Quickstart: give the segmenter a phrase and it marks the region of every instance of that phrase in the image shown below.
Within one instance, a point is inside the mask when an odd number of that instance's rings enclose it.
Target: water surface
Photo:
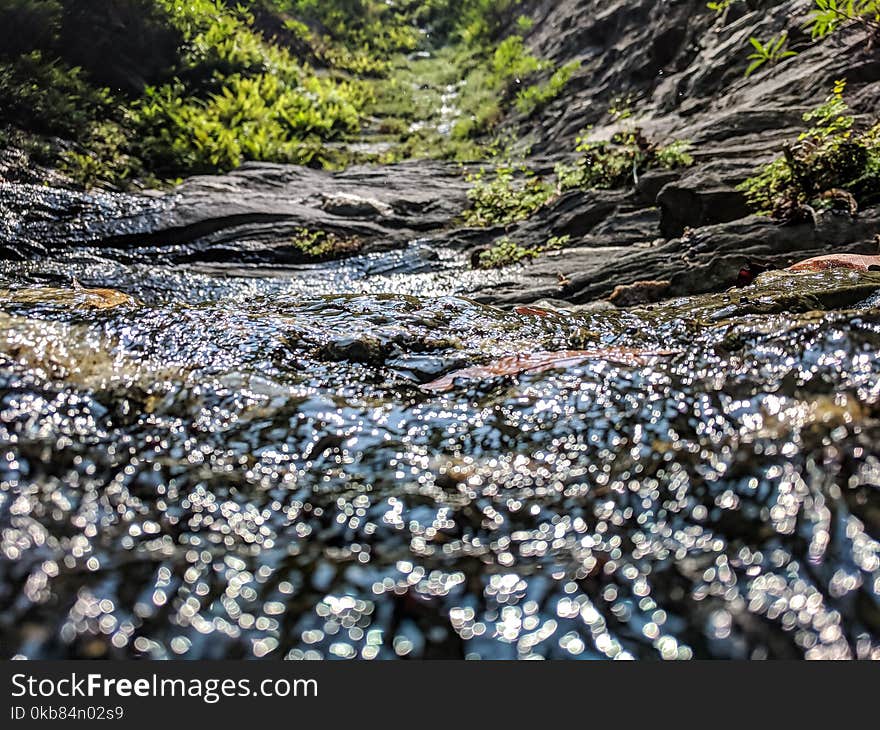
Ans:
[[[0,645],[6,657],[357,658],[646,658],[739,657],[880,658],[880,420],[880,296],[880,275],[871,272],[769,273],[749,288],[639,309],[574,314],[503,311],[468,300],[484,273],[470,272],[457,254],[414,248],[319,266],[287,268],[160,264],[149,257],[82,250],[0,268]],[[668,352],[635,365],[595,358],[562,369],[459,382],[446,394],[420,387],[446,373],[518,353],[611,347]],[[514,269],[491,276],[527,276]]]

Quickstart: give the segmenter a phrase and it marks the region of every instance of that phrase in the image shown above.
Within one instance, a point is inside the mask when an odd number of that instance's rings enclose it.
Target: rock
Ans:
[[[393,208],[388,204],[372,198],[367,198],[352,194],[324,194],[321,208],[331,214],[344,217],[363,218],[388,217],[393,216]]]
[[[666,186],[679,180],[682,176],[682,170],[650,170],[640,177],[635,189],[636,196],[641,203],[645,205],[652,206],[656,204],[658,195]]]
[[[579,304],[610,296],[616,287],[647,280],[671,282],[666,296],[672,297],[723,290],[737,284],[744,268],[751,266],[756,271],[785,268],[805,258],[835,253],[874,254],[877,250],[876,232],[880,229],[880,208],[865,209],[856,220],[839,216],[823,216],[816,228],[811,224],[781,225],[765,217],[755,216],[699,229],[684,237],[645,247],[570,248],[563,252],[564,259],[538,259],[525,268],[526,275],[520,283],[487,287],[473,298],[484,303],[499,305],[520,305],[547,298],[562,299]],[[562,264],[572,283],[561,290],[555,277]]]
[[[666,185],[657,195],[657,203],[660,209],[660,233],[667,238],[672,238],[682,235],[686,229],[733,221],[748,216],[751,212],[744,195],[733,188],[712,171],[698,169],[680,180]]]
[[[344,361],[379,366],[384,364],[388,346],[377,338],[364,335],[357,337],[351,337],[343,338],[329,342],[320,349],[319,356],[332,361]]]
[[[667,280],[656,281],[652,280],[646,280],[627,285],[617,285],[608,300],[617,307],[624,307],[635,306],[652,303],[659,301],[667,294],[672,283]]]
[[[136,304],[135,300],[127,294],[112,289],[100,288],[84,288],[78,285],[71,288],[39,287],[0,291],[0,302],[7,304],[46,304],[73,308],[110,309],[122,306],[132,306]]]
[[[225,259],[227,246],[247,242],[254,257],[257,246],[265,249],[262,260],[272,260],[273,251],[285,256],[282,245],[303,229],[327,231],[343,239],[357,239],[367,244],[375,241],[384,246],[402,246],[428,232],[442,231],[467,206],[467,184],[457,166],[425,161],[374,168],[354,168],[336,173],[289,165],[251,162],[228,174],[190,178],[169,193],[135,195],[100,192],[86,192],[0,182],[0,258],[23,258],[31,252],[79,246],[91,246],[124,249],[154,245],[167,249],[167,256],[211,261],[214,248]]]
[[[769,38],[792,26],[792,18],[802,17],[805,4],[800,0],[750,4],[723,18],[705,7],[705,0],[681,0],[659,3],[654,0],[561,0],[543,5],[539,21],[525,39],[540,57],[550,59],[558,66],[579,59],[582,68],[571,79],[565,93],[548,106],[546,113],[528,121],[527,130],[535,140],[533,148],[539,154],[574,148],[574,138],[591,125],[595,134],[604,134],[636,121],[651,136],[692,141],[700,161],[710,146],[714,159],[746,160],[777,153],[783,140],[800,127],[803,110],[818,103],[837,78],[847,78],[852,85],[877,82],[873,56],[855,36],[839,39],[840,47],[821,44],[807,46],[794,58],[764,69],[744,80],[749,36]],[[632,119],[617,120],[608,111],[630,96]],[[866,111],[870,109],[872,95],[865,95]]]
[[[611,311],[616,308],[609,301],[602,299],[583,304],[573,304],[564,300],[554,299],[541,299],[534,302],[534,306],[562,314],[566,315],[577,314],[590,314],[603,311]]]
[[[447,371],[452,367],[459,367],[463,365],[463,356],[443,356],[409,354],[390,360],[384,365],[407,379],[420,383],[425,383],[436,379],[442,372]]]

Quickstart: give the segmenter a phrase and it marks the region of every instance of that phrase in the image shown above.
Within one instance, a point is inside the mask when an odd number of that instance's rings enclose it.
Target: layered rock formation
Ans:
[[[749,37],[769,37],[804,20],[811,3],[804,0],[735,2],[721,17],[707,9],[703,0],[569,1],[533,3],[528,11],[536,22],[527,40],[537,53],[559,65],[578,60],[582,65],[562,95],[534,118],[508,120],[531,144],[531,165],[548,172],[554,162],[571,156],[577,134],[591,125],[593,137],[606,138],[623,127],[639,126],[653,140],[688,140],[696,163],[684,171],[648,173],[629,191],[576,190],[563,195],[520,224],[501,229],[466,229],[458,223],[468,185],[457,165],[428,162],[358,168],[335,174],[282,165],[250,164],[228,175],[190,179],[171,192],[136,195],[92,194],[7,182],[0,187],[0,254],[10,258],[30,257],[52,248],[85,245],[120,249],[143,244],[178,246],[168,255],[208,261],[242,256],[267,261],[291,261],[290,236],[301,227],[359,239],[366,250],[402,246],[417,238],[473,253],[504,234],[524,246],[551,236],[570,236],[568,249],[526,264],[526,276],[497,277],[472,295],[483,301],[506,304],[547,298],[580,302],[609,296],[616,288],[644,281],[669,281],[668,295],[702,292],[731,286],[742,269],[783,267],[801,258],[837,251],[874,253],[880,224],[880,209],[861,210],[855,217],[830,213],[804,224],[786,226],[752,215],[736,185],[779,152],[803,127],[802,115],[824,99],[836,78],[848,81],[847,99],[858,114],[871,114],[880,96],[880,63],[858,34],[845,34],[817,44],[794,32],[790,44],[799,54],[744,78]],[[614,123],[608,107],[621,98],[629,99],[634,115]]]

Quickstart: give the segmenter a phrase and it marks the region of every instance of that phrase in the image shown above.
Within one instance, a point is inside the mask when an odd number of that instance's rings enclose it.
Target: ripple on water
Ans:
[[[0,633],[6,654],[36,657],[96,656],[327,658],[461,657],[503,658],[880,657],[879,427],[880,311],[864,291],[880,286],[871,272],[768,276],[740,293],[696,298],[650,309],[536,318],[486,307],[452,295],[468,285],[456,269],[427,296],[413,277],[439,275],[379,256],[369,276],[356,261],[336,269],[339,279],[304,283],[302,275],[227,277],[214,272],[119,264],[80,257],[5,273],[0,309]],[[577,361],[562,369],[455,383],[450,393],[426,393],[418,386],[456,369],[517,353],[603,347],[675,350],[677,355],[647,362]],[[68,297],[14,295],[26,284],[61,284],[72,275],[84,285],[123,290],[136,301],[109,307],[79,306]],[[378,293],[406,279],[394,296]]]

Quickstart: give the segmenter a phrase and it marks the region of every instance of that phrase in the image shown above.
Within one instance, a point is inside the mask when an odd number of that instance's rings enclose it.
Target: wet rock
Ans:
[[[670,281],[669,297],[723,290],[738,284],[743,267],[751,266],[758,270],[787,267],[806,257],[827,255],[833,253],[875,254],[877,250],[876,234],[880,227],[880,208],[863,210],[857,219],[829,215],[820,219],[819,224],[781,225],[765,217],[753,216],[723,224],[700,228],[683,237],[655,244],[617,248],[611,247],[567,248],[558,259],[539,259],[526,265],[523,283],[488,287],[476,297],[479,301],[499,305],[523,304],[547,298],[565,299],[575,303],[585,303],[609,296],[616,287],[647,280]],[[557,276],[561,267],[571,283],[560,288]]]
[[[600,299],[583,304],[573,304],[565,300],[553,299],[541,299],[534,302],[535,306],[566,314],[583,314],[614,310],[614,305],[606,299]]]
[[[43,304],[73,308],[110,309],[123,306],[132,306],[137,303],[133,298],[122,292],[105,288],[86,288],[79,286],[69,288],[39,287],[0,291],[0,303],[7,304],[20,304],[24,305]]]
[[[787,270],[775,270],[760,274],[750,286],[697,297],[676,299],[656,306],[652,311],[679,312],[681,316],[717,322],[734,322],[751,315],[793,315],[799,313],[813,313],[854,307],[880,291],[880,272],[843,267],[816,271],[806,270],[795,272]]]
[[[383,365],[389,348],[387,343],[377,338],[364,336],[342,338],[328,343],[320,348],[319,357],[334,361],[342,361],[372,365]]]
[[[169,255],[196,256],[211,262],[212,251],[247,240],[252,248],[262,245],[267,259],[301,229],[330,231],[341,238],[381,243],[384,247],[400,246],[428,232],[443,230],[466,206],[467,183],[456,166],[424,161],[377,168],[355,168],[337,173],[281,164],[249,163],[228,174],[190,178],[169,193],[129,195],[98,192],[88,193],[41,186],[0,183],[0,258],[20,258],[33,251],[84,246],[124,249],[155,244],[165,247]]]
[[[465,355],[443,356],[421,355],[407,355],[402,357],[388,360],[385,364],[388,368],[408,379],[418,383],[426,383],[434,380],[442,373],[447,371],[451,368],[461,367],[466,363]]]
[[[638,200],[645,205],[652,206],[656,204],[659,193],[667,186],[679,180],[682,176],[682,171],[678,170],[666,171],[668,170],[651,170],[641,176],[636,186],[635,191]]]
[[[652,303],[659,301],[668,294],[671,284],[668,280],[646,280],[627,285],[621,285],[616,287],[609,297],[609,301],[617,307],[626,307]]]

